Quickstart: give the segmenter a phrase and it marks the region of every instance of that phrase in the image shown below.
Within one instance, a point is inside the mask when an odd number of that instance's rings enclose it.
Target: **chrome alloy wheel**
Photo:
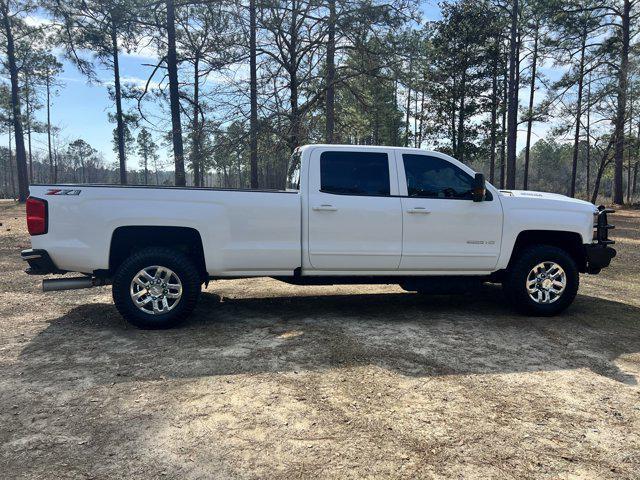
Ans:
[[[567,277],[565,272],[560,265],[551,261],[545,261],[532,268],[527,277],[526,286],[529,297],[535,302],[541,304],[548,304],[553,303],[560,298],[567,285]]]
[[[162,266],[155,265],[143,268],[134,276],[130,286],[130,295],[133,302],[140,310],[148,314],[154,315],[167,313],[173,309],[180,301],[183,291],[181,281],[177,274],[170,269]]]

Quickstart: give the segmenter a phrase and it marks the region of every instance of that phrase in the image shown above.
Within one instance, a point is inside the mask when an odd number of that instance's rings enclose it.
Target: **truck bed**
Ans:
[[[30,196],[46,200],[48,205],[48,229],[46,234],[31,237],[33,249],[46,248],[58,269],[87,273],[109,268],[109,247],[113,234],[119,227],[138,226],[184,227],[194,229],[201,238],[207,271],[210,276],[287,275],[300,265],[301,240],[300,195],[296,192],[269,190],[241,190],[152,186],[80,185],[31,185]]]

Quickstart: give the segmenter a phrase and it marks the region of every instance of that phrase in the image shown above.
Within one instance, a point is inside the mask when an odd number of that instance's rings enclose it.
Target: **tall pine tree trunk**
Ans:
[[[4,186],[4,190],[3,194],[8,198],[9,194],[9,180],[10,150],[8,153],[8,157],[4,160],[3,161],[3,165],[4,173],[3,178]],[[9,132],[10,134],[10,129]]]
[[[257,62],[256,39],[257,34],[256,15],[256,7],[255,0],[250,0],[249,12],[250,16],[250,111],[250,181],[252,189],[257,189],[259,185],[258,176],[258,164],[257,155],[258,133],[257,98]]]
[[[9,141],[9,152],[8,150],[9,158],[9,171],[11,183],[12,191],[12,198],[16,199],[16,192],[14,172],[13,165],[12,139],[11,129],[9,129],[9,133],[8,137]]]
[[[514,190],[516,181],[516,153],[517,131],[518,95],[518,86],[517,84],[519,75],[517,71],[519,67],[518,56],[518,28],[519,6],[519,0],[513,0],[511,15],[509,62],[508,100],[507,137],[507,172],[506,187]]]
[[[51,113],[50,90],[50,72],[47,71],[46,78],[46,91],[47,113],[47,132],[48,152],[48,156],[50,171],[49,181],[54,182],[54,170],[52,149],[51,128]]]
[[[584,27],[581,38],[581,49],[578,78],[578,87],[576,113],[575,122],[576,121],[572,162],[572,171],[570,189],[570,196],[575,198],[578,160],[579,152],[580,131],[582,108],[582,101],[584,78],[584,68],[586,44],[586,27]]]
[[[462,72],[460,88],[460,107],[458,118],[458,129],[457,140],[458,144],[457,151],[457,159],[463,163],[465,155],[464,149],[465,133],[464,129],[465,115],[466,86],[467,69],[465,67]]]
[[[591,145],[590,131],[591,129],[591,117],[590,113],[591,107],[591,73],[589,73],[589,78],[587,86],[587,108],[586,135],[587,139],[586,150],[586,194],[588,195],[590,188]]]
[[[193,104],[192,139],[191,160],[194,177],[194,186],[199,187],[201,186],[200,150],[201,130],[200,124],[199,87],[199,72],[200,52],[195,52],[194,67],[194,91]]]
[[[148,154],[146,151],[143,158],[144,162],[144,184],[147,185],[148,185]]]
[[[289,144],[289,149],[291,153],[299,146],[300,138],[300,123],[301,121],[298,102],[299,100],[297,72],[294,67],[291,71],[290,76],[291,80],[290,91],[290,133],[288,142]]]
[[[2,6],[2,13],[5,32],[7,60],[11,86],[11,95],[12,119],[15,137],[16,155],[16,162],[18,182],[18,202],[25,202],[29,192],[29,183],[27,169],[27,163],[20,105],[19,74],[15,54],[15,47],[11,20],[9,16],[8,5],[5,1]]]
[[[397,71],[394,68],[394,108],[396,112],[398,109],[398,84],[399,84]],[[399,146],[399,125],[394,125],[392,136],[392,144],[395,146]]]
[[[498,87],[498,70],[497,72],[498,64],[498,51],[496,51],[493,61],[492,76],[492,87],[491,110],[490,144],[490,165],[489,182],[493,185],[495,178],[496,145],[498,97],[499,92]]]
[[[527,130],[525,152],[523,187],[526,191],[528,188],[528,182],[530,155],[531,141],[533,118],[533,112],[536,82],[538,54],[539,32],[540,21],[537,18],[534,29],[534,45],[532,54],[531,75],[527,124]]]
[[[57,183],[58,179],[59,164],[58,159],[58,144],[54,142],[54,150],[53,154],[54,162],[54,183]]]
[[[632,168],[631,164],[632,152],[632,145],[630,141],[627,150],[627,203],[630,203],[631,199],[631,174]],[[633,90],[631,87],[630,94],[629,124],[629,131],[628,136],[629,140],[631,139],[633,124],[633,117],[634,103]]]
[[[404,146],[407,147],[409,146],[410,117],[410,102],[412,91],[411,85],[412,65],[412,58],[409,58],[409,78],[407,82],[407,90],[408,88],[407,97],[406,109],[405,132],[405,139]]]
[[[611,136],[606,148],[601,158],[596,175],[593,193],[591,199],[591,203],[596,203],[597,198],[599,191],[600,185],[604,171],[608,163],[608,159],[609,153],[615,142],[615,136]]]
[[[110,35],[111,34],[114,83],[116,110],[117,132],[118,153],[120,172],[120,183],[124,185],[127,184],[126,159],[125,152],[125,140],[124,123],[122,107],[122,99],[120,79],[118,51],[117,30],[116,20],[112,17]]]
[[[417,87],[414,91],[414,126],[413,130],[414,134],[414,148],[418,148],[417,145],[418,137],[417,139],[418,133],[418,91]],[[376,123],[378,132],[380,128],[379,113],[379,108],[376,107]],[[373,144],[379,144],[377,142]]]
[[[33,167],[32,144],[32,123],[30,101],[30,95],[31,95],[28,75],[26,75],[25,84],[25,99],[26,121],[27,132],[28,146],[28,162],[29,180],[30,184],[33,183]]]
[[[175,170],[175,186],[186,186],[186,179],[184,161],[184,155],[182,133],[178,77],[176,43],[175,20],[175,9],[173,0],[166,0],[166,7],[167,49],[167,67],[169,80],[170,100],[172,127],[172,136]]]
[[[328,30],[326,68],[326,114],[325,139],[328,144],[332,144],[334,140],[335,118],[335,50],[336,6],[335,0],[328,0],[329,7]]]
[[[419,123],[418,138],[416,148],[421,148],[423,140],[423,131],[424,117],[425,95],[425,91],[424,86],[421,90],[420,110]]]
[[[624,132],[625,122],[625,116],[627,97],[630,35],[630,18],[631,0],[624,0],[621,18],[621,38],[622,46],[620,56],[620,64],[618,81],[617,102],[617,108],[614,126],[614,135],[616,139],[614,154],[614,203],[621,204],[624,202],[623,193],[623,162],[625,138]]]
[[[501,142],[500,171],[500,188],[504,190],[506,181],[506,153],[507,147],[506,143],[507,139],[507,119],[508,97],[508,74],[507,69],[504,70],[503,87],[502,92],[503,96],[502,101],[502,126],[501,133],[502,137]]]
[[[457,78],[455,75],[452,79],[452,99],[450,103],[450,118],[451,126],[450,124],[451,132],[451,147],[454,157],[457,157],[457,148],[458,144],[457,139],[456,106],[456,101],[458,93]]]
[[[290,96],[290,129],[288,143],[289,149],[291,153],[298,147],[300,142],[301,118],[301,113],[299,110],[299,101],[298,66],[299,62],[298,55],[298,23],[299,5],[296,1],[292,1],[292,15],[291,24],[289,32],[290,37],[289,54],[289,64],[290,86],[289,90]]]
[[[638,170],[640,166],[640,121],[638,121],[638,125],[636,141],[636,145],[635,160],[633,177],[632,184],[632,197],[635,197],[636,192],[637,188],[637,184]]]

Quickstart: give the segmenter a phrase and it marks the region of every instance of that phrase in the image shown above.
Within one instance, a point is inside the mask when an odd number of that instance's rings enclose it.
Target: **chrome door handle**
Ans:
[[[323,204],[319,206],[314,206],[311,208],[315,211],[337,211],[337,208],[332,205],[328,204]]]
[[[423,207],[414,207],[416,208],[411,208],[407,209],[407,213],[412,214],[428,214],[432,212],[428,210]]]

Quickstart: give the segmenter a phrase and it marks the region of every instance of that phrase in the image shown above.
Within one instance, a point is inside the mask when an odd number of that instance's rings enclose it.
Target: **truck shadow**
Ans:
[[[579,296],[570,310],[558,318],[527,318],[515,314],[506,306],[498,288],[488,287],[473,295],[428,297],[405,293],[390,293],[223,299],[216,294],[204,292],[193,318],[181,328],[165,331],[142,331],[125,324],[111,304],[92,304],[79,306],[53,321],[22,350],[17,367],[27,375],[31,371],[53,383],[81,378],[94,385],[140,379],[187,378],[248,373],[315,371],[373,365],[413,376],[551,371],[586,368],[614,380],[635,385],[637,377],[621,370],[614,361],[621,355],[640,352],[640,308],[595,297]]]

